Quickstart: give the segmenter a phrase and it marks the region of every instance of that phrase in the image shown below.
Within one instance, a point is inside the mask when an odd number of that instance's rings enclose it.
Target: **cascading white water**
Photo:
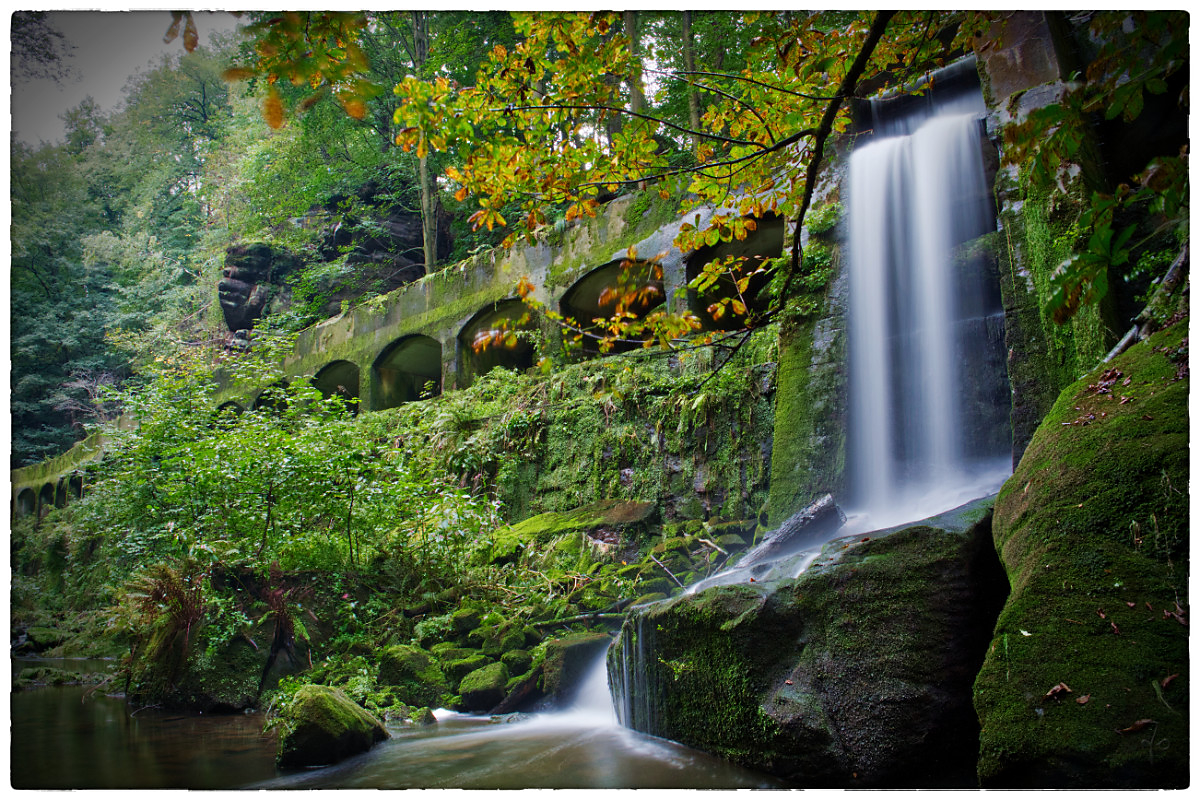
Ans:
[[[968,93],[956,92],[942,103],[929,99],[903,110],[897,121],[875,110],[876,139],[853,151],[848,178],[849,324],[849,505],[857,514],[856,528],[877,528],[926,517],[992,491],[1008,470],[1004,453],[982,452],[962,436],[974,408],[966,382],[979,372],[970,365],[984,357],[989,342],[980,340],[981,322],[989,311],[999,321],[999,309],[982,310],[970,293],[979,285],[978,276],[966,274],[955,258],[957,246],[994,228],[981,149],[979,120],[984,108],[977,88]]]

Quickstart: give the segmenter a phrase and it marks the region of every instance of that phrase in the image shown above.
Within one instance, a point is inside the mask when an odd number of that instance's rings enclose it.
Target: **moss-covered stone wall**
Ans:
[[[1087,203],[1089,179],[1096,167],[1083,158],[1080,164],[1064,166],[1058,184],[1052,188],[1031,185],[1028,165],[1006,162],[1004,148],[1000,146],[1001,166],[995,178],[995,194],[1001,234],[997,246],[1005,320],[1009,380],[1013,393],[1011,417],[1015,463],[1060,391],[1098,363],[1119,336],[1107,328],[1099,306],[1085,306],[1068,325],[1057,325],[1044,311],[1052,293],[1050,277],[1075,247],[1080,234],[1075,225]],[[978,63],[985,99],[989,108],[988,129],[998,146],[1010,130],[1016,131],[1033,111],[1061,100],[1073,59],[1060,27],[1048,12],[1013,12],[1000,19],[978,49]]]

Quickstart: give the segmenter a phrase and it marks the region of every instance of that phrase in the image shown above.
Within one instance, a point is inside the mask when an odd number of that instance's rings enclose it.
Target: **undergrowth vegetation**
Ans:
[[[699,351],[672,359],[640,354],[563,367],[548,376],[494,369],[466,390],[357,417],[339,396],[324,397],[305,380],[285,381],[275,365],[284,339],[229,360],[223,370],[247,394],[269,386],[255,408],[240,413],[214,412],[212,377],[183,363],[163,361],[142,385],[110,397],[140,421],[136,428],[107,430],[109,454],[91,470],[83,499],[14,527],[14,629],[59,628],[58,652],[123,654],[133,697],[193,696],[198,670],[230,670],[229,653],[238,651],[258,665],[251,696],[271,687],[282,673],[312,669],[308,677],[339,685],[361,701],[390,702],[374,693],[379,649],[412,643],[427,647],[468,634],[453,615],[472,610],[497,642],[530,625],[582,629],[644,594],[671,592],[679,583],[710,571],[744,543],[736,528],[716,530],[720,508],[696,511],[692,519],[643,518],[667,487],[648,472],[665,454],[730,447],[730,424],[752,426],[754,403],[769,402],[770,387],[755,374],[774,353],[757,342],[737,353],[737,363],[714,373],[711,368],[730,356]],[[538,511],[563,511],[607,498],[626,504],[560,525],[507,527]],[[538,479],[558,468],[573,470],[574,493],[536,497]],[[752,517],[753,492],[730,492],[724,522]],[[537,661],[519,654],[539,640],[530,634],[509,658],[527,672]],[[620,448],[621,453],[557,451],[562,442]],[[723,455],[729,477],[746,471],[733,455]],[[609,431],[572,437],[570,425]],[[692,489],[692,473],[676,480]],[[613,459],[634,465],[618,471]]]

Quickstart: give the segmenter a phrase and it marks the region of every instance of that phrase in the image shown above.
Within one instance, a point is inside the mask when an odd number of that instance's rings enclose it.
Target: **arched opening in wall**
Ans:
[[[471,385],[475,378],[486,374],[497,367],[522,371],[534,366],[536,350],[532,336],[538,331],[528,308],[520,299],[510,298],[485,307],[476,313],[464,326],[457,337],[460,386],[465,387]]]
[[[19,518],[31,515],[35,513],[37,509],[37,496],[33,489],[27,488],[19,492],[16,499],[14,512],[16,517]]]
[[[441,394],[442,356],[441,344],[431,337],[415,334],[397,340],[384,349],[372,366],[374,387],[372,408],[379,409],[391,408],[409,402]]]
[[[218,406],[214,415],[216,424],[219,426],[227,427],[233,425],[237,420],[245,411],[242,405],[234,401],[228,401]]]
[[[55,504],[55,485],[47,482],[41,489],[38,495],[38,514],[39,518],[44,517]]]
[[[252,410],[265,410],[279,412],[286,410],[288,403],[285,382],[264,388],[256,397],[251,406]]]
[[[628,313],[638,320],[662,305],[666,299],[661,265],[642,261],[633,262],[623,259],[612,261],[589,272],[567,290],[560,303],[561,314],[579,324],[579,330],[564,330],[564,338],[568,346],[581,348],[583,355],[594,355],[609,352],[625,352],[642,346],[641,341],[613,334],[605,323],[620,313]]]
[[[54,504],[56,508],[61,508],[65,507],[68,501],[68,482],[66,478],[62,478],[58,482],[55,489],[55,495]]]
[[[749,315],[764,312],[770,302],[764,290],[772,277],[765,267],[768,261],[782,256],[785,224],[783,217],[771,213],[754,220],[755,229],[740,241],[722,242],[696,250],[686,261],[686,275],[688,282],[688,307],[700,319],[703,330],[730,330],[743,327]],[[726,273],[721,275],[708,287],[701,290],[690,287],[704,272],[705,266],[715,262],[729,265]]]
[[[78,473],[74,473],[69,478],[67,483],[69,496],[75,500],[82,499],[84,491],[84,479],[82,474]]]
[[[319,390],[324,397],[328,398],[336,395],[342,399],[351,413],[356,414],[359,408],[360,372],[358,365],[346,360],[338,360],[330,363],[317,372],[312,381],[313,386]]]

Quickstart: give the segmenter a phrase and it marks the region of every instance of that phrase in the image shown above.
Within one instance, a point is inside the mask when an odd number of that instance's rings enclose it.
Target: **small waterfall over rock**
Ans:
[[[1003,362],[1003,316],[995,280],[987,278],[987,259],[970,258],[961,245],[995,229],[982,148],[981,119],[984,108],[974,74],[973,60],[955,66],[921,95],[873,103],[874,140],[857,147],[850,158],[848,181],[849,327],[849,419],[847,460],[850,506],[870,518],[856,526],[865,530],[925,517],[995,490],[1011,468],[1007,431],[1007,392]]]

